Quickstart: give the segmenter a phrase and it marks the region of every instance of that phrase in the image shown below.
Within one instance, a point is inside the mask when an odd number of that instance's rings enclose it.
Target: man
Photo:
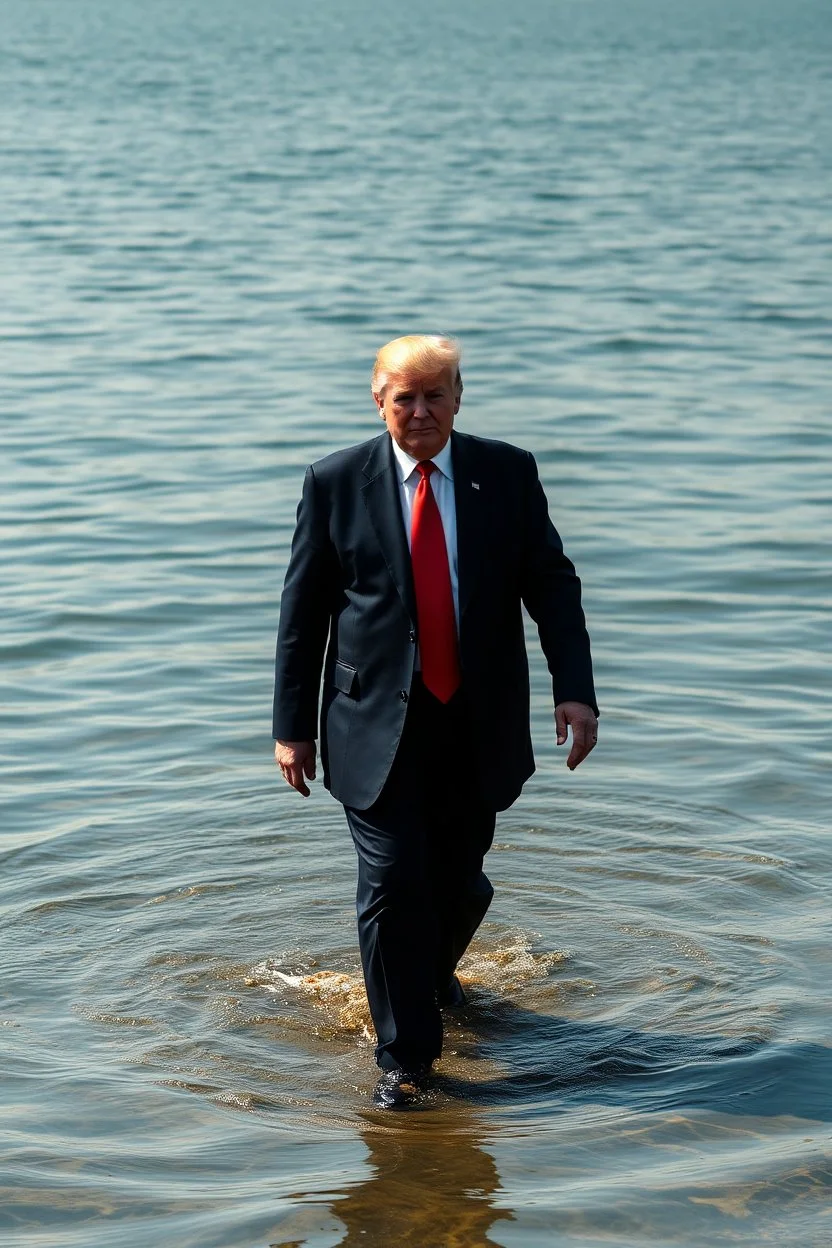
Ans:
[[[421,1090],[442,1044],[441,1007],[465,1002],[454,969],[492,901],[493,890],[481,867],[494,833],[496,812],[511,806],[534,769],[529,723],[529,683],[521,605],[534,618],[553,681],[558,745],[573,731],[567,766],[574,770],[597,740],[597,711],[579,581],[552,524],[533,457],[517,447],[452,431],[462,394],[458,344],[437,336],[409,336],[389,342],[376,356],[372,395],[388,431],[369,441],[328,456],[307,470],[283,593],[277,646],[274,715],[275,759],[288,783],[305,797],[315,775],[319,696],[323,677],[320,729],[324,784],[343,805],[358,855],[358,931],[366,989],[377,1036],[376,1059],[383,1072],[373,1096],[378,1107],[403,1107]]]

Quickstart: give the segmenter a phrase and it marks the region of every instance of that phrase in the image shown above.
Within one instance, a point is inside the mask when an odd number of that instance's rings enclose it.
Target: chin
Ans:
[[[439,452],[444,445],[444,440],[433,432],[422,436],[412,437],[405,448],[412,457],[419,459],[426,459],[431,458]]]

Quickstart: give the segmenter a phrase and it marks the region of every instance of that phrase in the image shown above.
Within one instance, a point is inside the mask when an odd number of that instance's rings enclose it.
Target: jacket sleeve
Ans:
[[[337,562],[329,537],[328,517],[312,467],[306,473],[282,596],[276,651],[273,720],[273,738],[287,741],[313,740],[318,734],[318,708],[323,660],[329,631]]]
[[[526,530],[521,578],[521,594],[524,605],[537,626],[540,641],[552,678],[555,703],[578,701],[590,706],[598,714],[593,678],[590,644],[581,603],[581,583],[573,564],[564,553],[562,541],[551,521],[546,498],[533,456],[529,453],[525,501]]]

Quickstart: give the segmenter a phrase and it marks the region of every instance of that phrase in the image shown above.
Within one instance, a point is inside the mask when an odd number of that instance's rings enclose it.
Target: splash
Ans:
[[[293,974],[282,971],[269,960],[253,968],[246,980],[248,986],[261,986],[272,992],[283,992],[288,988],[300,994],[315,1009],[326,1016],[327,1021],[339,1030],[357,1032],[373,1042],[374,1038],[366,994],[361,976],[337,971],[323,970],[305,974]]]
[[[360,977],[342,972],[322,970],[311,974],[296,976],[276,971],[276,975],[288,986],[302,991],[314,1005],[335,1018],[337,1025],[342,1029],[361,1032],[368,1039],[375,1040],[370,1021],[369,1008],[363,981]]]
[[[486,989],[503,996],[520,991],[528,984],[548,978],[553,970],[567,961],[569,955],[563,951],[536,952],[532,947],[529,935],[520,930],[508,934],[495,948],[482,941],[473,944],[460,963],[459,976],[463,986],[470,985],[475,989]]]
[[[460,963],[458,975],[472,1009],[483,1006],[489,995],[503,997],[521,992],[525,986],[548,978],[554,969],[566,962],[568,955],[561,951],[537,952],[533,950],[528,933],[510,932],[495,946],[484,940],[476,941]],[[319,970],[309,973],[296,973],[282,969],[281,964],[269,959],[251,969],[246,978],[246,985],[264,987],[269,991],[284,995],[288,989],[325,1018],[328,1025],[338,1030],[357,1033],[373,1043],[375,1038],[363,981],[360,975],[334,970]]]

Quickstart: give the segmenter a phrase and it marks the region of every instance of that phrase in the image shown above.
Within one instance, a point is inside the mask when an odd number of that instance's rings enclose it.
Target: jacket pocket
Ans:
[[[358,697],[358,673],[356,669],[340,660],[336,660],[333,669],[333,683],[336,689],[350,697]]]

